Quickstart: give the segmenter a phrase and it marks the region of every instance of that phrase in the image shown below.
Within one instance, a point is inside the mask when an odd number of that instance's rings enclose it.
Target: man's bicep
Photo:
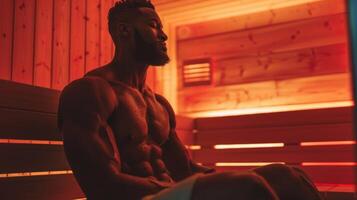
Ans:
[[[64,120],[62,131],[64,138],[64,145],[67,157],[71,165],[75,165],[79,168],[86,167],[91,167],[98,170],[112,174],[116,174],[120,172],[120,159],[118,150],[116,146],[116,142],[110,127],[105,125],[105,123],[102,123],[100,118],[98,115],[91,119],[92,128],[84,127],[80,124],[74,121],[70,120]]]
[[[99,165],[103,167],[113,162],[119,163],[118,158],[119,154],[111,128],[107,124],[107,120],[115,108],[116,104],[115,95],[109,85],[104,80],[97,78],[84,78],[73,82],[64,89],[61,95],[58,113],[58,118],[59,126],[64,138],[64,145],[67,156],[71,164],[76,163],[80,165],[88,164]]]

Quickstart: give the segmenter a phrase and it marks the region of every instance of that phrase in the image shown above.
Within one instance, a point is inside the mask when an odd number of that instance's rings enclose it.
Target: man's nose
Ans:
[[[160,31],[158,36],[160,41],[163,42],[167,40],[168,38],[168,37],[162,30]]]

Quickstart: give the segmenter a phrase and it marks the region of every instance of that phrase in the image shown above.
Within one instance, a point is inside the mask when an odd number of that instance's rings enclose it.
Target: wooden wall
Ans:
[[[179,81],[178,104],[179,113],[192,113],[196,112],[266,106],[345,101],[351,100],[347,33],[346,16],[346,9],[344,1],[336,0],[325,0],[317,2],[297,5],[285,8],[274,9],[250,14],[177,27],[177,48]],[[207,86],[191,87],[184,88],[182,82],[182,68],[183,62],[203,58],[211,58],[213,68],[213,83]]]
[[[60,90],[71,81],[80,78],[86,72],[111,61],[114,49],[110,36],[107,30],[107,14],[109,9],[116,0],[1,0],[0,5],[0,79],[8,80],[38,86]],[[154,76],[155,77],[154,69],[150,69],[148,76],[148,84],[155,88]]]

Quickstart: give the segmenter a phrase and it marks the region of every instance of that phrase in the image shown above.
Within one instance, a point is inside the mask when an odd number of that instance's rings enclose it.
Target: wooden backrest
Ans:
[[[59,92],[54,90],[20,84],[8,81],[0,81],[0,150],[1,154],[0,163],[0,187],[1,199],[72,199],[85,197],[75,180],[67,161],[63,150],[62,139],[57,127],[57,119],[56,115],[57,111]]]
[[[57,200],[82,198],[85,196],[77,184],[65,157],[63,146],[62,137],[57,128],[57,116],[56,116],[60,92],[58,91],[0,80],[0,151],[2,155],[0,159],[0,189],[1,199],[46,199]],[[177,133],[185,144],[192,144],[193,119],[177,116]]]
[[[302,168],[311,176],[314,182],[319,183],[344,184],[354,184],[354,171],[355,164],[353,152],[354,153],[352,121],[352,107],[342,107],[340,108],[332,108],[260,114],[225,117],[201,118],[195,119],[195,125],[194,144],[201,146],[201,149],[192,151],[192,154],[195,160],[203,164],[216,167],[218,171],[235,170],[245,170],[261,164],[275,162],[282,162]],[[220,149],[214,145],[223,144],[263,144],[270,146],[276,145],[276,147],[260,148],[241,148],[245,145],[241,145],[236,148]]]

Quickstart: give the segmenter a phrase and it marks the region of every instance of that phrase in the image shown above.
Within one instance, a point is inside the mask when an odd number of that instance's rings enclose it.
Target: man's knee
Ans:
[[[261,200],[261,199],[268,200],[274,200],[278,199],[277,196],[264,179],[260,176],[253,173],[243,173],[245,174],[231,172],[233,173],[223,173],[215,174],[209,177],[203,177],[198,180],[194,192],[193,199],[238,199]]]
[[[309,178],[308,175],[298,168],[280,164],[273,164],[262,167],[254,169],[254,171],[265,178],[270,185],[275,191],[278,195],[280,199],[287,199],[291,200],[296,199],[304,199],[308,200],[313,199],[322,199],[318,191],[312,182]]]

